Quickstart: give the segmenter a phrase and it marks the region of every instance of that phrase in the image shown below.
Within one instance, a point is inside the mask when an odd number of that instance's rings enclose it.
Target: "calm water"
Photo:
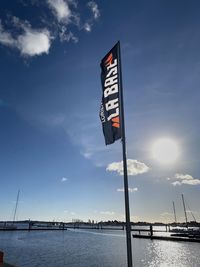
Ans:
[[[20,267],[65,267],[63,266],[73,267],[77,266],[82,267],[121,267],[126,266],[126,247],[124,231],[78,230],[69,230],[67,231],[59,231],[17,232],[0,232],[0,250],[5,251],[5,260],[10,263]],[[200,244],[196,243],[176,242],[132,239],[133,256],[134,262],[134,267],[164,267],[168,266],[181,267],[200,267]]]

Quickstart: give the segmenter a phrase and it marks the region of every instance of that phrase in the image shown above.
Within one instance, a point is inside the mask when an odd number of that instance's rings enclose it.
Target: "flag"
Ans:
[[[120,104],[120,92],[121,88],[120,77],[120,64],[119,45],[119,41],[106,55],[101,61],[101,76],[102,90],[103,92],[101,105],[100,110],[100,119],[102,123],[102,126],[106,145],[111,144],[122,137],[121,130],[121,119],[120,113],[121,109]]]

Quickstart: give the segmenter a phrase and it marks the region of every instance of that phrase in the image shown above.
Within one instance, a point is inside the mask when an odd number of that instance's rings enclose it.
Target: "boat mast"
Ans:
[[[186,222],[186,226],[188,229],[188,223],[186,210],[184,198],[183,193],[182,195],[182,199],[184,210],[185,218]]]
[[[187,202],[187,204],[188,208],[194,220],[195,223],[196,221],[196,219],[193,213],[188,204]]]
[[[16,202],[14,214],[13,220],[13,224],[15,222],[16,214],[18,205],[19,199],[20,190],[18,190]]]
[[[174,217],[175,223],[177,226],[177,220],[176,215],[175,204],[173,200],[173,207]]]

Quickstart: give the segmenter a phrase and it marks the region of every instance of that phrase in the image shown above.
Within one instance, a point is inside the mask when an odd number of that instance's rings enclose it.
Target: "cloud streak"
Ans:
[[[183,174],[177,173],[173,176],[175,177],[173,177],[168,180],[172,180],[171,184],[174,186],[189,185],[194,185],[192,186],[199,185],[200,185],[200,179],[197,179],[192,176],[188,174]]]
[[[67,179],[69,178],[63,177],[61,178],[61,182],[65,182],[69,180]]]
[[[128,191],[131,193],[137,192],[138,190],[138,188],[136,187],[134,188],[128,188]],[[124,192],[124,188],[119,188],[118,187],[117,192]]]
[[[149,167],[145,164],[134,159],[127,159],[127,165],[128,175],[130,176],[134,176],[136,175],[145,173],[149,171]],[[120,175],[123,175],[123,161],[119,162],[114,162],[109,164],[106,169],[108,171],[112,171],[116,172]]]

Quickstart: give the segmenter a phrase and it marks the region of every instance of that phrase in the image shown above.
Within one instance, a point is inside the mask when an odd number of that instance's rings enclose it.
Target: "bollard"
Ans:
[[[0,263],[3,263],[3,260],[4,254],[1,250],[0,252]]]
[[[9,265],[11,264],[6,263],[3,261],[4,255],[4,254],[1,250],[0,253],[0,267],[16,267],[13,265]]]

